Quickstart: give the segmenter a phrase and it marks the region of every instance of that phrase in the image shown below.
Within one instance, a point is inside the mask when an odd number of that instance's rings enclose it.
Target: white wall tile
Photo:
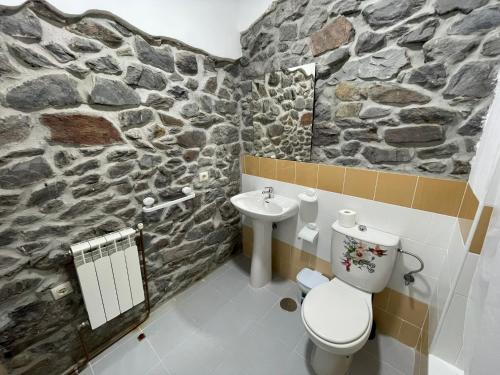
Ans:
[[[333,231],[331,227],[333,223],[337,220],[337,214],[339,210],[345,208],[341,194],[332,193],[319,190],[317,191],[318,197],[318,211],[317,224],[320,232],[318,240],[317,249],[315,255],[331,263],[331,240]]]
[[[429,355],[428,360],[428,375],[464,375],[464,372],[439,358],[433,355]]]
[[[248,175],[246,174],[242,174],[241,177],[241,186],[242,192],[253,191],[251,190],[256,190],[256,184],[258,180],[255,176]]]
[[[438,308],[437,297],[437,286],[430,300],[428,312],[429,326],[428,334],[429,338],[429,345],[431,345],[437,332],[437,328],[439,321],[440,316],[440,312]]]
[[[468,253],[466,248],[463,242],[458,220],[455,221],[451,235],[449,245],[444,258],[444,263],[437,281],[436,293],[431,299],[431,304],[429,310],[430,337],[432,342],[431,351],[433,352],[441,342],[441,336],[447,334],[445,325],[448,314],[445,320],[442,316],[443,313],[449,314],[445,311],[447,301],[450,297],[450,293],[453,293],[454,284],[460,271],[465,258]],[[442,326],[438,327],[441,321]]]
[[[432,296],[436,288],[437,283],[437,279],[426,275],[422,273],[414,274],[415,282],[406,286],[403,276],[407,271],[406,269],[402,268],[400,264],[396,264],[390,280],[388,284],[389,287],[401,293],[409,296],[427,304],[430,304],[432,300]]]
[[[480,256],[477,254],[471,253],[469,252],[466,258],[456,286],[455,293],[465,296],[468,296],[469,291],[473,276]]]
[[[457,278],[463,263],[468,251],[467,250],[462,239],[459,225],[457,220],[452,234],[446,262],[448,264],[450,273],[450,280],[453,284]]]
[[[429,244],[436,247],[447,248],[449,244],[451,232],[456,218],[425,211],[419,210],[348,196],[342,196],[345,207],[358,211],[359,221],[365,224],[380,230],[399,235],[400,237],[410,239],[419,242]]]
[[[446,301],[451,290],[451,280],[449,270],[449,268],[446,263],[442,268],[440,275],[438,279],[437,289],[437,304],[439,315],[440,316],[444,308]]]
[[[457,217],[448,216],[434,213],[428,213],[430,216],[431,221],[430,221],[429,225],[425,225],[427,235],[424,238],[424,242],[432,245],[438,247],[445,248],[449,247],[454,228],[457,223]]]
[[[401,238],[401,246],[403,250],[414,253],[421,257],[424,264],[424,268],[423,273],[431,277],[436,278],[438,277],[444,262],[447,252],[446,248],[441,248],[404,238]],[[413,257],[407,254],[398,254],[398,261],[401,262],[405,269],[411,270],[419,267],[420,263]]]
[[[464,368],[464,349],[462,344],[462,347],[460,351],[457,359],[455,363],[455,367],[456,367],[463,370]]]
[[[450,268],[448,263],[449,259],[447,254],[445,261],[438,278],[436,287],[432,297],[431,298],[431,302],[429,306],[429,337],[431,345],[431,351],[438,334],[440,334],[440,329],[439,325],[441,321],[442,315],[444,312],[446,303],[452,290],[452,282],[450,274]]]
[[[448,309],[441,329],[439,335],[432,348],[432,354],[452,364],[456,363],[462,347],[462,341],[467,298],[458,294],[454,294]]]
[[[426,303],[430,302],[437,283],[437,279],[446,260],[446,255],[452,233],[456,226],[457,218],[433,213],[325,191],[317,190],[318,198],[318,204],[301,205],[300,213],[295,217],[279,223],[278,228],[273,231],[273,237],[310,253],[327,261],[331,261],[331,251],[330,247],[332,232],[331,225],[337,218],[337,212],[341,209],[346,208],[356,211],[358,215],[358,222],[373,228],[400,236],[403,248],[415,253],[424,259],[425,271],[415,276],[416,280],[412,286],[405,286],[402,278],[403,274],[418,266],[414,259],[407,255],[398,257],[397,263],[389,285],[402,293],[409,295]],[[297,199],[298,194],[308,189],[303,186],[242,174],[242,192],[260,190],[267,186],[273,186],[275,193],[291,198]],[[315,221],[319,229],[319,237],[315,244],[308,244],[297,238],[297,232],[309,221]],[[244,223],[251,226],[251,221],[245,218]]]

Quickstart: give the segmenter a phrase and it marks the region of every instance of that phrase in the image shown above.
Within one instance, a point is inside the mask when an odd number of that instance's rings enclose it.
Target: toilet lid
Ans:
[[[361,337],[366,331],[369,325],[370,313],[370,308],[365,300],[358,294],[353,292],[350,288],[334,282],[330,282],[318,286],[310,291],[305,298],[303,305],[303,316],[305,321],[308,326],[316,335],[329,342],[341,344],[352,342]]]

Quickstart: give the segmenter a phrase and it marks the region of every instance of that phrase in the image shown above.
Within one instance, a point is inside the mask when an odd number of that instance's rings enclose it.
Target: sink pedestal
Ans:
[[[236,195],[231,198],[231,202],[239,212],[251,219],[253,223],[253,250],[250,275],[250,283],[253,288],[260,288],[271,282],[272,270],[272,223],[278,223],[290,218],[298,213],[299,207],[296,200],[275,194],[264,199],[262,191],[251,191]]]
[[[257,288],[263,287],[271,281],[272,273],[272,222],[270,222],[259,220],[252,220],[253,224],[253,245],[250,278],[250,283],[252,287]]]

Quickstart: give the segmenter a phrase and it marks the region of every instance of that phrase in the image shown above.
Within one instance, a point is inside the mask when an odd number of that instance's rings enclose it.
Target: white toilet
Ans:
[[[311,339],[315,345],[311,354],[311,366],[317,375],[345,375],[349,369],[354,354],[364,346],[371,332],[373,318],[372,307],[372,294],[382,291],[388,283],[395,263],[400,237],[360,225],[350,228],[344,228],[336,222],[332,225],[331,258],[331,266],[335,277],[332,281],[319,285],[311,290],[304,299],[301,312],[303,323]]]

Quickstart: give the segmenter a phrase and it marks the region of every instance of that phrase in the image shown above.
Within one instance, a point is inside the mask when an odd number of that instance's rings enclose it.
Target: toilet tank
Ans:
[[[337,221],[332,224],[331,256],[331,264],[334,275],[343,281],[357,288],[370,293],[376,293],[382,291],[389,281],[396,259],[399,246],[399,237],[394,235],[371,228],[363,226],[357,225],[351,228],[342,227]]]

